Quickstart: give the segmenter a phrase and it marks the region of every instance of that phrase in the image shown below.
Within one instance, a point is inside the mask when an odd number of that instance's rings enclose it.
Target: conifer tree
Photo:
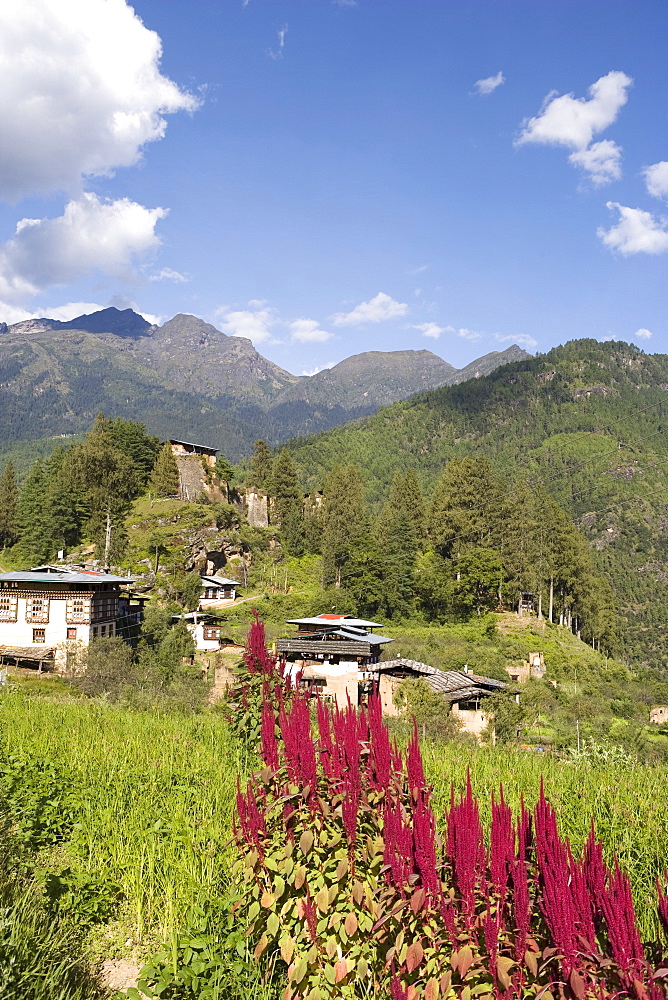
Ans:
[[[132,461],[115,446],[109,433],[106,419],[100,413],[91,432],[83,443],[71,452],[75,474],[75,483],[88,508],[88,529],[99,550],[103,550],[104,565],[108,566],[112,556],[119,557],[124,540],[123,521],[138,490],[138,484]]]
[[[45,503],[48,481],[42,461],[38,460],[32,466],[20,490],[18,504],[18,522],[20,537],[20,550],[22,561],[31,564],[38,563],[48,556],[48,528],[46,522],[46,507]]]
[[[446,466],[434,490],[430,522],[430,533],[433,545],[438,554],[445,558],[458,557],[466,547],[473,546],[493,547],[502,529],[504,486],[487,459],[453,458]]]
[[[254,450],[250,460],[250,485],[258,489],[266,489],[268,481],[271,475],[273,462],[271,450],[265,441],[260,439],[254,442]]]
[[[349,574],[349,564],[356,547],[360,545],[368,531],[368,520],[360,470],[354,465],[340,465],[334,467],[327,478],[323,514],[323,533],[322,542],[323,564],[323,581],[325,586],[345,584]]]
[[[9,459],[0,478],[0,545],[3,549],[13,544],[18,538],[18,491],[13,463]]]
[[[272,519],[276,521],[280,529],[281,541],[288,554],[295,556],[303,555],[304,548],[303,496],[297,482],[297,469],[288,449],[283,448],[273,463],[271,476],[266,485],[273,501],[272,510]]]
[[[165,442],[159,453],[152,470],[149,482],[149,489],[152,495],[160,497],[172,497],[178,495],[179,489],[179,470],[169,442]]]

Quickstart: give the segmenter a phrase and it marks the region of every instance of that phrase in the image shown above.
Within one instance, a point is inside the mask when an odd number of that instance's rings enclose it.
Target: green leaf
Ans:
[[[275,937],[280,927],[280,923],[278,915],[274,912],[271,912],[267,920],[267,929],[269,933],[272,937]]]

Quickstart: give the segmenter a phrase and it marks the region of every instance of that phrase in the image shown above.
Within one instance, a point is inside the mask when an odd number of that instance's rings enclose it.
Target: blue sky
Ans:
[[[534,352],[580,336],[632,340],[648,351],[668,351],[665,295],[668,254],[668,78],[665,56],[668,10],[663,0],[525,0],[217,0],[138,0],[133,10],[122,0],[28,0],[0,11],[0,272],[0,321],[47,314],[63,318],[97,307],[132,304],[152,319],[191,311],[232,334],[251,336],[259,351],[299,375],[361,351],[427,348],[458,366],[516,341]]]

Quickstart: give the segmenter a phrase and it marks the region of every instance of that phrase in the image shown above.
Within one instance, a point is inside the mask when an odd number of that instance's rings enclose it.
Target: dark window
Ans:
[[[220,634],[220,629],[217,627],[203,627],[203,639],[211,641],[215,641],[219,640]]]
[[[35,628],[33,631],[33,643],[45,643],[45,629],[39,629]]]

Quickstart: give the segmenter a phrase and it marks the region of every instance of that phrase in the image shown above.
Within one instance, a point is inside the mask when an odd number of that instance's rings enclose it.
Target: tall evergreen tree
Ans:
[[[158,454],[152,469],[149,482],[149,490],[154,496],[163,497],[172,497],[178,495],[179,489],[179,470],[169,442],[166,442]]]
[[[302,556],[305,546],[303,508],[303,497],[297,481],[297,468],[288,450],[283,448],[274,461],[271,476],[267,482],[267,488],[272,499],[272,519],[279,525],[281,541],[288,554],[295,556]]]
[[[433,545],[438,554],[445,558],[458,557],[467,546],[493,547],[502,530],[504,490],[502,482],[486,458],[474,459],[465,457],[452,459],[446,466],[433,494],[430,524],[430,534]]]
[[[322,543],[323,565],[323,581],[325,586],[345,584],[349,574],[349,564],[356,547],[360,545],[368,531],[368,519],[361,474],[355,465],[340,465],[333,468],[326,481],[323,511],[323,532]]]
[[[129,421],[118,417],[111,420],[105,420],[105,425],[115,446],[132,461],[135,473],[139,487],[145,487],[148,482],[161,448],[159,438],[148,434],[143,424],[138,421]]]
[[[271,450],[265,441],[260,439],[255,441],[253,454],[250,460],[250,485],[258,489],[266,489],[268,481],[271,475],[272,471],[273,460]]]
[[[91,432],[83,443],[72,451],[76,472],[76,484],[86,502],[89,514],[88,529],[99,550],[103,550],[104,565],[108,566],[112,556],[119,556],[124,537],[123,521],[138,490],[138,484],[132,461],[114,445],[113,440],[107,429],[104,418],[98,417]]]
[[[13,463],[9,459],[0,478],[0,545],[3,549],[13,544],[18,538],[18,490]]]
[[[46,519],[46,495],[48,480],[42,461],[38,460],[32,466],[20,490],[18,504],[18,521],[20,537],[20,552],[22,561],[31,564],[40,562],[49,555],[49,531]]]

